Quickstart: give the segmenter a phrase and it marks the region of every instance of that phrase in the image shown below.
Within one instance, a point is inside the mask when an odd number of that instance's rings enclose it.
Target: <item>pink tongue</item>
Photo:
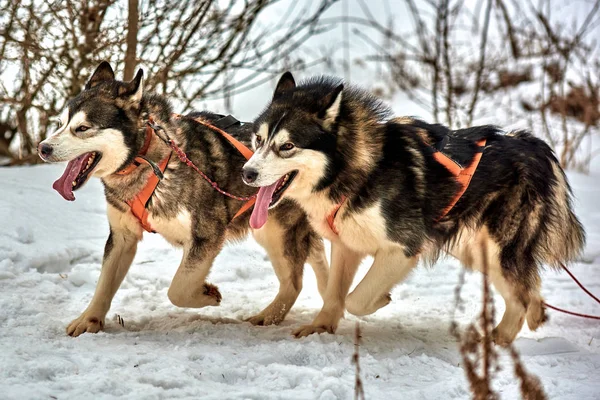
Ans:
[[[91,153],[86,153],[81,156],[69,162],[63,174],[59,179],[55,181],[52,187],[65,199],[69,201],[74,201],[75,197],[73,194],[72,186],[72,182],[75,180],[79,173],[83,168],[84,162],[86,162]]]
[[[260,229],[266,223],[268,215],[268,208],[271,202],[274,193],[277,187],[279,180],[272,185],[260,188],[257,197],[252,214],[250,218],[250,224],[251,228],[256,229]]]

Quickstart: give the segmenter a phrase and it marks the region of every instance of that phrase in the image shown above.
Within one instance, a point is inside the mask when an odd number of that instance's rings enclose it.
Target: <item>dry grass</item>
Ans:
[[[352,358],[352,362],[355,366],[355,391],[354,400],[365,400],[365,396],[362,381],[360,375],[360,368],[359,351],[361,335],[360,326],[359,322],[356,322],[354,340],[354,352]]]
[[[470,324],[464,332],[460,332],[455,321],[451,324],[451,333],[457,340],[462,360],[462,365],[465,371],[472,395],[474,400],[488,400],[499,399],[499,395],[494,391],[492,386],[496,373],[500,370],[497,347],[492,343],[492,333],[494,326],[495,311],[489,283],[486,272],[488,266],[484,264],[482,278],[483,284],[482,291],[483,295],[482,310],[476,323]],[[546,400],[546,396],[540,381],[537,377],[527,372],[515,348],[511,345],[507,349],[512,359],[514,366],[514,374],[520,384],[520,390],[522,398],[528,400]],[[464,272],[463,272],[455,293],[456,299],[455,309],[461,309],[460,291],[464,281]],[[487,260],[487,248],[482,246],[482,259]]]

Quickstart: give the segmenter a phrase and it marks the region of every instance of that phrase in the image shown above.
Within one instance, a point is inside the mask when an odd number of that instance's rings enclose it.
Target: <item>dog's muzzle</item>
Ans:
[[[42,160],[47,161],[47,159],[51,156],[53,152],[53,148],[52,146],[42,142],[38,146],[38,154]]]

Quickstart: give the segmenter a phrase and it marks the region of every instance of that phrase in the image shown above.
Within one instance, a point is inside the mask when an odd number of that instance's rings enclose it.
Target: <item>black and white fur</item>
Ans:
[[[371,314],[388,303],[390,290],[414,268],[420,259],[432,262],[443,252],[454,256],[469,268],[482,270],[486,264],[490,280],[506,302],[506,312],[493,334],[496,343],[507,344],[513,341],[526,319],[531,330],[538,328],[546,319],[540,288],[539,268],[544,264],[556,267],[577,257],[584,245],[585,235],[582,226],[572,211],[570,186],[553,152],[546,143],[523,131],[505,134],[494,126],[481,126],[453,131],[443,126],[409,118],[392,118],[391,112],[382,102],[360,89],[345,86],[336,78],[313,78],[297,86],[291,74],[287,72],[279,81],[272,102],[255,121],[255,155],[244,165],[244,178],[252,186],[267,186],[288,173],[293,179],[270,206],[275,209],[281,198],[293,199],[306,211],[315,231],[332,242],[331,271],[322,309],[311,325],[303,326],[295,332],[299,337],[317,332],[334,332],[345,308],[355,315]],[[446,136],[450,138],[443,152],[465,167],[474,159],[479,139],[487,142],[482,158],[468,189],[449,213],[438,222],[442,212],[457,193],[458,185],[450,172],[433,158],[433,146]],[[367,255],[373,255],[374,261],[364,279],[347,295],[359,263]],[[325,219],[345,197],[335,221],[339,235],[334,234]]]

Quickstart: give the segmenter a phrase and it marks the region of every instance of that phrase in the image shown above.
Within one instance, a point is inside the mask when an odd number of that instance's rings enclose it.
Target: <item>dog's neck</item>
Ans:
[[[374,125],[366,125],[362,131],[357,128],[365,125],[352,122],[340,121],[337,130],[337,140],[335,153],[331,155],[331,166],[315,186],[312,192],[326,193],[333,203],[337,203],[344,198],[352,198],[367,184],[373,170],[382,157],[383,143],[381,131],[386,128],[381,124]]]
[[[141,101],[137,121],[137,131],[135,137],[135,144],[131,148],[127,159],[117,172],[132,164],[144,146],[147,136],[147,128],[149,122],[160,128],[160,132],[151,131],[150,141],[146,151],[144,157],[157,165],[171,153],[170,147],[160,139],[158,135],[167,136],[185,151],[186,143],[173,122],[170,104],[164,98],[154,95],[145,96]],[[115,173],[102,178],[107,199],[111,204],[119,208],[125,207],[125,202],[129,200],[139,192],[145,183],[152,168],[146,164],[141,164],[129,173],[120,175]],[[169,168],[177,168],[177,163],[172,156]]]

